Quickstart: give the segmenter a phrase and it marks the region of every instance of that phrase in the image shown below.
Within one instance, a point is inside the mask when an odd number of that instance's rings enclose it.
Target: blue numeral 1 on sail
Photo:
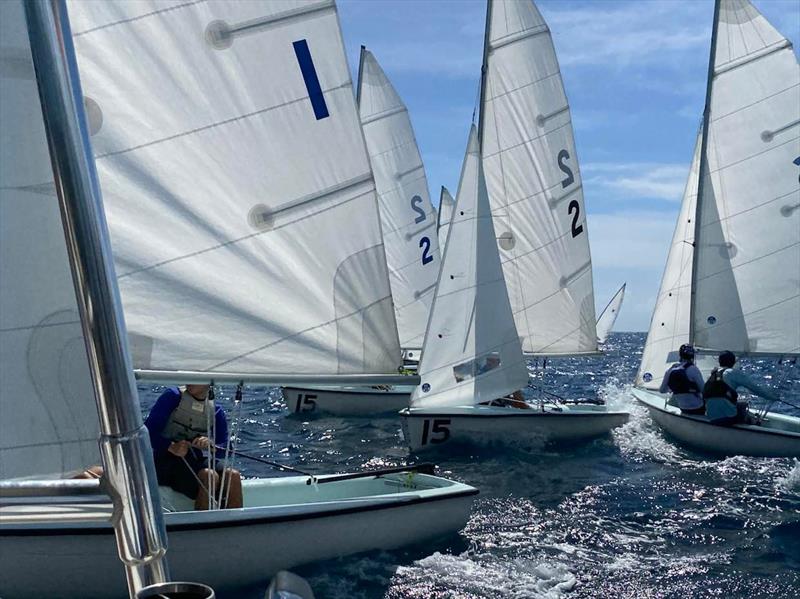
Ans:
[[[316,119],[320,120],[329,116],[329,112],[325,100],[306,39],[296,41],[292,43],[314,112]]]

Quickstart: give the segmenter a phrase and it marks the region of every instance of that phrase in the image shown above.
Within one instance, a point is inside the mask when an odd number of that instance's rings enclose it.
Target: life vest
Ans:
[[[723,374],[727,368],[715,368],[712,372],[707,382],[704,387],[703,395],[706,400],[714,398],[723,398],[728,400],[735,406],[738,399],[738,392],[724,381]]]
[[[173,441],[186,440],[192,440],[199,436],[205,436],[209,434],[208,427],[209,421],[213,424],[215,413],[215,408],[213,400],[198,401],[183,389],[179,404],[171,414],[167,423],[162,433],[162,437]]]
[[[668,378],[668,386],[673,394],[682,394],[697,393],[699,390],[697,384],[688,377],[686,370],[691,364],[689,363],[682,363],[678,368],[673,367]]]

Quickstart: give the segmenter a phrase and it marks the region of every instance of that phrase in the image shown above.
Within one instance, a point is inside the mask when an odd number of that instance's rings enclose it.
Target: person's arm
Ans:
[[[723,376],[726,383],[731,387],[735,389],[742,388],[746,389],[752,393],[769,401],[775,401],[779,398],[773,391],[757,383],[745,373],[738,369],[726,371]]]
[[[152,447],[155,453],[165,452],[170,445],[171,441],[162,437],[162,435],[171,414],[179,404],[181,395],[177,388],[170,388],[163,393],[157,400],[147,417],[144,423],[148,430]]]
[[[659,393],[666,393],[669,391],[669,387],[668,383],[669,379],[669,375],[671,374],[673,367],[669,367],[665,373],[661,384],[659,388]]]

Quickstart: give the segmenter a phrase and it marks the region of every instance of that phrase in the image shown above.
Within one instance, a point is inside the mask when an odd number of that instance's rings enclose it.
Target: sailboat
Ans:
[[[334,2],[309,3],[185,4],[149,13],[143,4],[71,3],[70,12],[92,144],[107,211],[133,361],[141,376],[174,381],[324,379],[359,382],[385,372],[400,349],[381,324],[393,316],[372,178],[358,120]],[[477,489],[408,468],[394,471],[246,480],[243,509],[195,512],[185,498],[162,490],[173,577],[206,581],[220,592],[260,582],[283,568],[368,550],[393,548],[450,534],[465,525]],[[31,152],[32,160],[3,162],[2,273],[51,277],[53,294],[26,293],[24,282],[2,288],[3,296],[3,320],[3,426],[0,477],[11,478],[46,473],[59,477],[97,462],[97,430],[84,419],[86,365],[80,359],[80,332],[57,265],[63,264],[63,247],[40,262],[24,248],[61,235],[34,236],[29,233],[54,221],[52,177],[35,169],[49,165],[48,157]],[[16,499],[0,506],[0,593],[5,597],[27,596],[104,597],[125,595],[126,583],[115,547],[112,504],[96,485],[77,485],[70,497]],[[8,72],[32,79],[30,59],[11,50]],[[20,126],[13,149],[20,157],[31,132]],[[13,398],[20,417],[13,428],[4,406]],[[1,108],[20,110],[37,103],[18,97]],[[41,555],[47,555],[47,576],[42,576]]]
[[[607,432],[610,421],[623,424],[628,414],[599,412],[603,406],[592,406],[602,418],[586,418],[587,407],[576,413],[568,406],[558,407],[551,405],[537,409],[523,401],[517,392],[528,385],[528,369],[517,332],[500,261],[479,148],[477,129],[472,126],[438,283],[427,331],[419,370],[422,383],[412,394],[411,407],[401,411],[404,438],[413,452],[441,448],[443,444],[517,445],[524,448],[540,446],[543,442],[580,439]]]
[[[627,284],[623,284],[621,288],[616,292],[598,318],[596,325],[597,336],[598,344],[602,345],[605,343],[609,334],[613,328],[623,301]]]
[[[455,201],[447,188],[442,185],[440,193],[440,201],[438,209],[437,227],[438,227],[439,246],[442,250],[442,255],[445,244],[450,223],[455,206]]]
[[[598,355],[591,264],[581,185],[568,106],[549,29],[532,1],[504,2],[488,0],[477,141],[486,184],[495,236],[495,249],[499,254],[508,298],[522,351],[529,357]],[[628,413],[609,411],[601,404],[542,401],[531,412],[498,406],[499,414],[518,417],[521,435],[534,435],[543,440],[575,440],[596,436],[626,422]],[[493,418],[474,418],[469,415],[489,414],[472,404],[497,398],[473,397],[453,413],[454,407],[433,418],[435,403],[414,391],[411,410],[405,411],[411,448],[418,449],[435,437],[423,434],[438,425],[452,428],[436,437],[439,441],[455,437],[453,419],[458,413],[469,438],[511,439],[515,436],[500,431],[512,421]],[[457,207],[450,225],[444,263],[453,258],[449,247],[461,208]],[[455,334],[450,340],[462,351],[470,329]],[[427,369],[426,344],[421,365],[421,389],[425,389]],[[461,252],[473,252],[475,246],[464,246]],[[479,361],[484,357],[478,353],[473,358]],[[463,270],[455,263],[451,269]],[[485,366],[476,366],[478,374]]]
[[[800,70],[790,42],[775,29],[748,0],[717,0],[715,5],[705,108],[684,197],[637,377],[634,396],[647,407],[654,420],[680,442],[703,451],[733,455],[800,456],[800,418],[766,412],[754,423],[724,427],[711,424],[702,416],[683,415],[658,392],[664,371],[677,360],[677,348],[684,343],[693,343],[703,360],[697,365],[707,373],[716,354],[727,349],[742,357],[796,357],[800,351],[800,180],[795,164],[800,136]]]
[[[437,234],[437,219],[429,197],[427,180],[407,108],[372,53],[362,45],[359,62],[357,92],[358,110],[377,190],[383,240],[395,313],[396,327],[405,368],[416,368],[440,265],[439,241]],[[369,386],[295,386],[283,388],[283,395],[289,409],[296,413],[323,413],[352,416],[364,416],[382,413],[395,413],[408,404],[413,382],[397,385],[382,384]]]

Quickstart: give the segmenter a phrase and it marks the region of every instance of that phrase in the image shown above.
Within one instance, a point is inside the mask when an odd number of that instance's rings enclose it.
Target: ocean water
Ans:
[[[465,530],[439,542],[388,552],[375,552],[302,567],[294,571],[308,579],[318,599],[583,598],[800,597],[800,462],[790,459],[716,458],[694,453],[671,442],[630,397],[629,386],[640,360],[644,333],[612,334],[605,357],[554,360],[536,371],[546,389],[569,399],[599,395],[610,405],[631,411],[631,421],[607,437],[572,447],[547,448],[536,453],[497,450],[437,456],[438,474],[474,485],[481,490]],[[319,474],[414,463],[402,440],[399,419],[391,417],[367,419],[315,418],[304,420],[289,416],[277,388],[246,388],[239,449]],[[800,364],[786,377],[785,366],[762,360],[744,367],[780,389],[784,398],[800,405]],[[268,467],[241,459],[236,465],[247,476],[276,476]],[[149,409],[162,387],[141,387],[144,409]],[[222,387],[218,400],[228,408],[233,389]],[[237,596],[263,597],[262,590],[244,589]],[[800,411],[779,403],[774,410],[799,415]]]

